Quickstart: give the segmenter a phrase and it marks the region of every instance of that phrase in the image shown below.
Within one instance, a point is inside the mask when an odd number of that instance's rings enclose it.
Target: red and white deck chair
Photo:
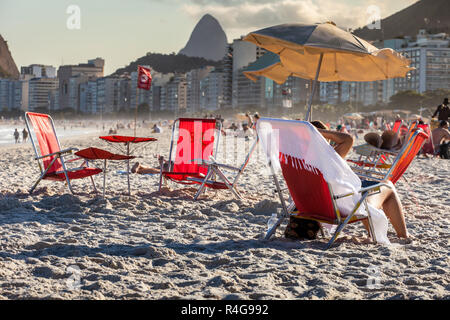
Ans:
[[[80,158],[65,160],[64,157],[79,149],[74,148],[70,148],[62,150],[61,149],[52,118],[46,114],[26,112],[25,117],[26,125],[30,134],[30,139],[36,156],[35,158],[38,162],[39,168],[41,173],[38,179],[29,192],[32,193],[41,180],[66,181],[71,192],[74,193],[71,184],[71,180],[90,177],[95,192],[97,192],[92,176],[102,172],[102,169],[88,167],[88,162],[84,160],[80,167],[67,169],[66,162],[70,162],[82,159]],[[38,147],[34,141],[34,137],[37,139]]]
[[[424,144],[428,140],[428,136],[421,128],[417,128],[417,125],[412,124],[412,130],[407,134],[406,139],[402,147],[399,151],[396,151],[381,149],[368,145],[363,145],[354,147],[360,155],[358,160],[347,160],[348,162],[353,164],[352,168],[359,177],[371,181],[390,181],[394,184],[401,178]]]
[[[434,156],[435,154],[434,146],[433,144],[432,137],[432,133],[429,124],[419,124],[418,127],[419,128],[423,130],[428,136],[428,138],[425,142],[421,150],[422,154],[429,154]]]
[[[327,248],[331,246],[339,234],[347,224],[362,220],[368,219],[372,238],[380,243],[389,243],[387,236],[387,219],[383,212],[371,206],[367,201],[367,197],[378,192],[382,186],[391,188],[392,184],[388,182],[372,183],[367,187],[362,187],[362,182],[346,163],[327,142],[314,126],[308,122],[289,120],[262,118],[258,121],[257,128],[262,147],[267,156],[272,175],[283,209],[283,213],[276,224],[267,232],[265,239],[269,239],[274,233],[283,220],[292,215],[301,218],[314,220],[324,223],[337,225],[336,231],[328,243]],[[291,198],[297,210],[286,204],[286,200],[282,192],[277,174],[280,169]]]
[[[399,119],[397,119],[394,123],[392,130],[395,132],[398,132],[403,123],[403,120]]]
[[[169,163],[172,168],[168,171],[164,171],[161,165],[159,188],[160,192],[164,180],[168,180],[182,184],[198,184],[200,185],[194,198],[196,201],[206,188],[229,190],[238,198],[243,198],[236,188],[237,182],[249,159],[250,153],[247,157],[243,165],[239,168],[224,164],[217,163],[215,159],[218,152],[221,132],[221,122],[214,119],[180,118],[174,122],[172,130],[172,135],[169,154]],[[232,182],[223,173],[222,169],[234,171],[238,173]],[[176,136],[178,136],[175,148],[175,160],[172,161],[173,157],[172,153]],[[164,159],[160,162],[164,164]]]

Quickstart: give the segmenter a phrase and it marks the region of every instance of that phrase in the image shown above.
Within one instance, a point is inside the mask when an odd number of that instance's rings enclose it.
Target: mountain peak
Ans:
[[[382,40],[405,36],[416,36],[420,29],[424,29],[431,33],[438,33],[443,32],[450,33],[450,21],[448,18],[448,13],[450,9],[450,2],[447,0],[420,0],[405,8],[381,20],[381,29],[370,29],[366,26],[355,30],[354,34],[366,40]]]
[[[208,14],[203,15],[203,16],[200,20],[200,21],[205,20],[212,20],[217,21],[217,19],[212,16],[213,15],[206,13]]]
[[[7,43],[0,34],[0,78],[4,77],[7,78],[18,79],[19,77],[19,72],[10,52]]]
[[[179,53],[192,57],[201,57],[210,60],[218,61],[222,59],[226,53],[227,39],[226,35],[220,24],[216,18],[209,14],[205,14],[196,25],[186,45]]]

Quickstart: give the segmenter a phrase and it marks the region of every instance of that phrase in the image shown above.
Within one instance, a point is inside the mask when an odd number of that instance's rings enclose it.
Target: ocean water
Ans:
[[[16,127],[21,135],[19,140],[22,144],[22,131],[24,128],[24,126],[4,125],[0,125],[0,145],[14,144],[15,142],[13,133]],[[94,128],[76,128],[78,127],[71,128],[68,125],[64,131],[64,127],[56,127],[57,135],[59,139],[69,136],[74,136],[86,134],[92,134],[98,132],[100,135],[100,129]],[[31,144],[28,136],[27,143]]]

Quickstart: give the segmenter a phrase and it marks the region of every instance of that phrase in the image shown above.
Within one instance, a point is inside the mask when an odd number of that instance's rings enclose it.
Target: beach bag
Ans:
[[[321,228],[320,222],[313,220],[305,219],[293,216],[290,216],[289,221],[285,230],[285,237],[290,239],[297,240],[312,240],[317,239],[317,235]]]
[[[449,143],[445,143],[440,145],[439,150],[439,154],[441,158],[446,159],[450,159],[450,141]]]

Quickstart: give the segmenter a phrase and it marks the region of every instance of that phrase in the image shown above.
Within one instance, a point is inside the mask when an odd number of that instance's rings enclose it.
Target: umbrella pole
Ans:
[[[323,58],[323,53],[321,53],[319,59],[319,61],[316,73],[315,80],[314,80],[311,92],[308,103],[308,109],[306,114],[305,121],[311,121],[312,119],[312,102],[317,84],[321,66]]]

